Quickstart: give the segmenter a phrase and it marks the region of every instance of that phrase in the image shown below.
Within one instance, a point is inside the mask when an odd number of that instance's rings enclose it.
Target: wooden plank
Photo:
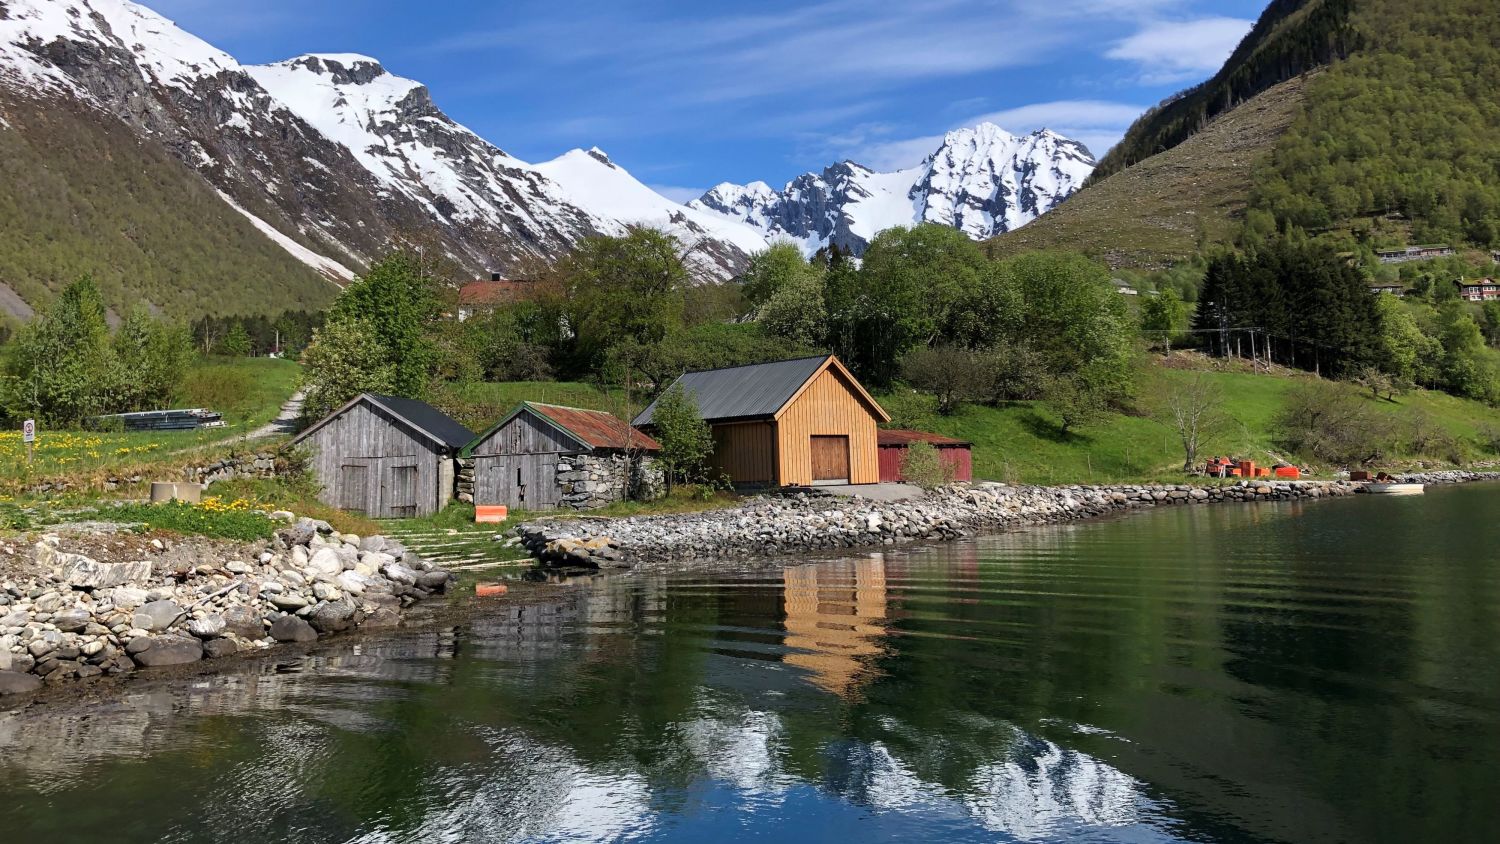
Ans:
[[[578,443],[552,425],[540,419],[529,408],[522,411],[475,446],[471,453],[476,457],[503,454],[576,453],[586,449],[586,444]]]
[[[843,374],[837,368],[828,368],[814,378],[810,384],[781,414],[776,425],[777,443],[778,482],[783,485],[804,485],[813,483],[812,436],[843,436],[848,438],[849,482],[855,484],[878,483],[880,478],[877,437],[877,418]]]
[[[762,421],[713,426],[714,451],[710,459],[710,468],[714,475],[726,475],[736,484],[773,484],[776,480],[776,442],[775,423]]]

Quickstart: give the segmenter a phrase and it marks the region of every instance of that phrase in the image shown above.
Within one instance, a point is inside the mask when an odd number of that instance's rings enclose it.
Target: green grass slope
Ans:
[[[1057,419],[1043,406],[1027,402],[1003,407],[968,406],[948,418],[923,411],[924,403],[899,396],[881,397],[900,423],[972,441],[975,478],[1042,484],[1125,482],[1147,480],[1181,480],[1182,450],[1174,430],[1148,417],[1115,414],[1065,439],[1057,435]],[[1205,375],[1217,384],[1225,397],[1225,413],[1235,421],[1230,432],[1203,446],[1201,458],[1223,453],[1264,462],[1286,453],[1276,447],[1272,421],[1290,390],[1304,377],[1211,371]],[[1500,427],[1500,413],[1482,404],[1420,389],[1391,402],[1370,400],[1381,411],[1407,419],[1420,413],[1454,437],[1473,443],[1485,428]],[[1153,368],[1145,379],[1144,394],[1194,376],[1189,371]],[[1392,463],[1426,456],[1402,455]]]
[[[1203,244],[1230,239],[1245,211],[1256,170],[1269,162],[1275,143],[1300,113],[1305,80],[1298,78],[1275,86],[1212,122],[1183,143],[1089,186],[1029,225],[986,242],[986,251],[994,257],[1004,257],[1036,249],[1061,249],[1083,252],[1116,268],[1160,269],[1196,253]]]
[[[0,90],[0,307],[26,315],[16,297],[35,309],[83,273],[92,274],[111,308],[119,315],[141,301],[173,316],[278,313],[287,309],[319,309],[330,302],[337,288],[263,235],[248,220],[224,203],[204,180],[157,145],[142,141],[115,119],[68,100],[40,102]]]

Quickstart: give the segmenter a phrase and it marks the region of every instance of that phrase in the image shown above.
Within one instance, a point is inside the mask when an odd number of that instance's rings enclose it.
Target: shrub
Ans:
[[[954,479],[954,474],[951,466],[943,462],[937,448],[929,443],[920,441],[911,444],[902,459],[901,466],[902,475],[905,482],[929,489],[951,483]]]
[[[1331,382],[1316,380],[1298,386],[1289,393],[1273,424],[1279,443],[1289,450],[1328,463],[1346,465],[1371,463],[1388,454],[1397,439],[1394,420],[1376,410],[1349,387]]]

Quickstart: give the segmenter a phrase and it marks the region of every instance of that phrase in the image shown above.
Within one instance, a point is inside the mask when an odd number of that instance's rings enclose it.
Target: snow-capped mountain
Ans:
[[[734,220],[675,204],[651,191],[601,154],[575,151],[539,166],[518,160],[450,118],[435,105],[426,86],[391,74],[375,58],[346,54],[307,55],[268,65],[246,66],[144,7],[124,0],[0,0],[0,83],[13,95],[82,101],[131,127],[145,142],[160,144],[211,184],[235,210],[299,260],[334,278],[345,278],[397,241],[437,246],[466,271],[511,270],[558,257],[587,235],[621,233],[631,224],[667,225],[694,249],[694,261],[704,277],[728,277],[765,239],[758,231]],[[608,176],[606,188],[574,165],[583,158]]]
[[[1055,206],[1081,187],[1096,162],[1085,146],[1046,129],[1018,137],[989,122],[948,133],[939,148],[915,167],[883,174],[848,160],[795,178],[779,192],[759,181],[744,185],[721,183],[688,205],[749,224],[771,238],[790,238],[809,252],[832,244],[861,255],[875,234],[886,228],[929,222],[958,228],[977,240],[1019,228]]]

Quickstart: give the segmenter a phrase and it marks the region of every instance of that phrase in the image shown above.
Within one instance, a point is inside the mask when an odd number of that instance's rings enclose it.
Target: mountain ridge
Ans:
[[[916,166],[883,173],[848,159],[793,178],[779,192],[761,180],[741,185],[726,182],[715,186],[688,205],[748,223],[772,238],[791,239],[808,253],[833,245],[859,256],[877,232],[890,226],[932,222],[957,228],[977,240],[1018,229],[1063,201],[1083,184],[1095,162],[1086,146],[1044,128],[1019,137],[990,122],[947,132],[937,149]]]

